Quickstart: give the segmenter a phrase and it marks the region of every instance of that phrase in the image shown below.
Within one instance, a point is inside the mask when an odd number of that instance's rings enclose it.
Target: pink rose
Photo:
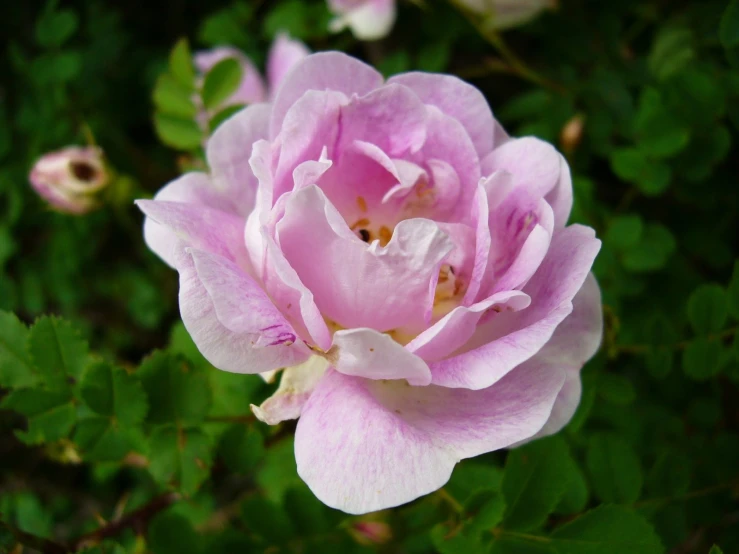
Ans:
[[[581,395],[580,368],[598,349],[603,327],[599,288],[589,272],[600,245],[590,227],[565,225],[573,202],[569,165],[551,145],[532,137],[512,139],[500,128],[480,91],[452,76],[418,73],[401,74],[385,82],[376,70],[342,53],[330,52],[310,55],[291,71],[270,104],[254,104],[223,123],[206,146],[210,173],[188,173],[163,188],[153,200],[137,202],[147,216],[144,232],[148,245],[180,273],[180,305],[183,321],[204,356],[219,369],[243,373],[282,372],[280,388],[254,413],[269,424],[299,417],[294,444],[299,474],[324,503],[351,513],[362,513],[402,504],[442,487],[458,461],[558,431],[572,417]]]
[[[376,40],[384,37],[389,33],[396,19],[396,9],[395,0],[328,0],[328,6],[335,16],[330,25],[330,29],[336,33],[348,27],[359,40]]]
[[[97,197],[99,192],[109,184],[110,176],[104,164],[102,151],[96,147],[81,147],[71,146],[44,155],[34,165],[29,176],[30,183],[36,192],[49,203],[52,208],[65,213],[81,215],[90,211],[99,205]]]

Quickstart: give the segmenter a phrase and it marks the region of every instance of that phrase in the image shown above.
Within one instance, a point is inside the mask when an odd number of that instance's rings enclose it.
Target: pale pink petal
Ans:
[[[287,200],[284,216],[277,225],[278,240],[285,257],[307,288],[312,291],[322,314],[345,328],[368,327],[384,332],[398,327],[423,325],[432,299],[440,264],[453,247],[450,240],[433,221],[420,219],[404,220],[397,225],[391,240],[384,248],[376,241],[369,246],[351,231],[344,220],[319,188],[311,186],[292,193]]]
[[[155,201],[167,201],[189,203],[210,207],[231,214],[238,214],[238,209],[230,199],[223,195],[221,191],[215,188],[209,176],[203,173],[192,172],[185,174],[168,184],[159,191],[155,197]],[[144,236],[147,246],[169,265],[175,268],[175,255],[174,248],[179,246],[180,241],[175,232],[168,227],[159,224],[150,217],[146,217],[144,224]]]
[[[586,279],[582,287],[573,300],[573,311],[558,327],[551,339],[535,358],[553,367],[565,370],[566,380],[555,402],[550,418],[541,430],[531,439],[553,434],[561,430],[572,418],[579,404],[582,390],[580,371],[582,367],[597,351],[601,342],[603,330],[603,312],[599,286],[591,272]]]
[[[471,208],[470,219],[474,224],[474,260],[467,289],[461,303],[464,307],[471,305],[477,297],[481,287],[486,284],[484,280],[490,252],[491,236],[489,222],[489,212],[487,196],[483,186],[479,185]]]
[[[307,288],[285,258],[283,253],[272,238],[262,229],[262,239],[265,245],[265,268],[263,279],[265,289],[281,312],[285,314],[296,329],[301,337],[324,350],[329,350],[331,343],[331,335],[321,313],[316,305],[312,291]]]
[[[158,200],[137,200],[136,205],[150,218],[158,224],[165,227],[185,245],[217,254],[235,262],[244,269],[250,268],[249,258],[244,242],[245,220],[238,215],[203,205],[198,204]],[[159,254],[166,260],[175,257],[171,250]],[[170,241],[160,245],[164,248],[174,246]]]
[[[274,40],[267,58],[267,79],[269,86],[269,96],[274,97],[280,86],[291,69],[299,62],[310,54],[310,50],[301,41],[290,38],[288,34],[284,33],[279,33]]]
[[[253,343],[258,339],[250,332],[236,332],[228,328],[219,320],[212,298],[198,275],[193,259],[184,246],[176,250],[176,264],[180,277],[179,303],[182,320],[188,332],[205,358],[216,367],[223,370],[240,373],[257,373],[277,369],[286,365],[298,363],[308,357],[309,351],[302,345],[278,345],[257,347]]]
[[[410,387],[401,381],[376,381],[347,376],[330,370],[320,382],[304,407],[296,430],[295,447],[298,472],[318,498],[331,507],[357,514],[397,506],[438,489],[446,483],[454,466],[459,460],[506,447],[529,437],[540,429],[551,412],[552,405],[563,381],[563,373],[533,364],[526,364],[512,372],[494,386],[480,391],[435,387]]]
[[[373,329],[363,328],[356,328],[347,330],[339,330],[334,334],[332,350],[328,353],[335,369],[343,374],[373,379],[406,379],[410,385],[428,385],[431,381],[431,373],[425,362],[388,336]]]
[[[241,216],[246,218],[253,209],[258,181],[249,164],[253,144],[259,140],[267,138],[270,109],[267,104],[253,104],[242,110],[221,124],[207,142],[207,159],[211,170],[212,186],[233,202]]]
[[[484,175],[489,175],[496,171],[505,170],[511,174],[516,187],[523,186],[530,189],[536,196],[545,196],[555,212],[555,226],[560,228],[565,225],[572,203],[572,185],[566,160],[548,143],[533,137],[525,137],[510,140],[497,148],[482,160],[482,171]]]
[[[600,247],[600,241],[595,239],[593,229],[574,224],[556,233],[546,258],[534,276],[522,290],[533,299],[530,307],[519,312],[511,313],[504,312],[479,325],[475,333],[459,354],[447,359],[430,364],[435,383],[449,387],[484,388],[494,383],[512,369],[533,356],[548,342],[557,327],[572,310],[572,299],[581,287]]]
[[[413,72],[397,75],[389,79],[387,83],[399,83],[412,89],[424,103],[438,107],[442,112],[455,118],[464,126],[473,143],[480,158],[482,158],[492,151],[495,140],[495,121],[487,101],[481,92],[475,87],[454,76],[417,72]]]
[[[474,333],[478,323],[485,313],[496,313],[522,310],[530,306],[531,298],[526,294],[519,291],[506,291],[495,294],[484,300],[468,307],[458,306],[429,328],[423,332],[406,345],[406,348],[428,362],[438,361],[452,354],[456,350],[464,345]]]
[[[300,416],[303,407],[313,390],[324,374],[328,366],[328,362],[320,356],[314,355],[300,365],[285,368],[282,374],[279,386],[275,393],[263,402],[260,406],[250,405],[252,411],[259,420],[270,425],[274,425],[289,419],[296,419]]]
[[[369,0],[349,2],[345,0],[331,0],[329,3],[337,17],[330,24],[330,31],[338,32],[348,27],[357,39],[368,41],[381,39],[389,33],[395,21],[396,13],[395,0]]]
[[[309,90],[318,91],[332,91],[349,96],[353,94],[364,95],[378,87],[383,83],[382,75],[368,65],[354,58],[339,52],[323,52],[310,55],[295,65],[284,80],[273,102],[273,111],[270,126],[272,138],[280,132],[285,117],[289,109]]]

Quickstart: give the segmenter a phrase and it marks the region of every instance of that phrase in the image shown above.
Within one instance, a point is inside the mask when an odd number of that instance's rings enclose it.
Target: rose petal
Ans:
[[[311,186],[292,193],[287,200],[284,216],[277,225],[278,240],[285,256],[307,288],[312,291],[322,314],[345,328],[364,327],[385,331],[400,327],[423,325],[431,302],[440,264],[452,248],[452,243],[436,224],[428,220],[415,219],[399,222],[388,245],[382,248],[377,241],[368,246],[350,230],[346,223],[319,188]]]
[[[287,75],[292,68],[310,54],[310,50],[299,40],[291,39],[287,33],[278,33],[273,42],[267,60],[267,78],[269,86],[269,96],[274,97],[277,91]]]
[[[537,353],[549,340],[557,327],[572,310],[572,299],[581,287],[600,247],[600,241],[595,238],[592,229],[578,225],[572,225],[555,234],[547,256],[537,272],[522,290],[532,298],[531,307],[516,313],[504,313],[483,324],[478,325],[476,332],[460,353],[450,358],[430,364],[435,384],[451,387],[484,388],[490,386],[512,369]]]
[[[298,472],[321,502],[354,515],[396,506],[438,489],[446,483],[455,464],[461,459],[506,447],[536,433],[546,421],[563,380],[562,372],[528,363],[512,372],[493,387],[479,391],[438,387],[410,387],[398,381],[376,381],[352,377],[330,370],[314,390],[304,408],[296,430],[295,449]]]
[[[310,55],[295,65],[285,78],[275,97],[270,127],[272,138],[279,133],[288,110],[309,90],[320,91],[334,91],[349,96],[356,94],[362,95],[368,93],[381,85],[383,81],[381,74],[368,65],[354,58],[339,52],[323,52]]]
[[[137,200],[136,205],[150,218],[160,225],[165,227],[185,245],[217,254],[237,263],[241,267],[245,269],[251,267],[243,236],[245,221],[237,215],[203,205],[159,200]],[[173,259],[172,250],[159,254],[165,259]],[[165,241],[160,247],[172,247],[173,243]]]
[[[444,113],[455,118],[463,125],[472,141],[480,159],[492,151],[495,138],[495,121],[487,101],[481,92],[475,87],[452,75],[443,75],[419,72],[411,72],[394,76],[389,79],[387,83],[398,83],[410,88],[416,93],[423,102],[437,107]]]
[[[187,330],[200,351],[207,360],[217,368],[227,371],[239,373],[257,373],[276,369],[303,361],[311,353],[302,345],[297,343],[291,346],[280,344],[274,346],[258,347],[251,342],[257,338],[253,334],[235,332],[228,328],[219,320],[211,297],[198,275],[192,256],[186,252],[184,246],[176,250],[176,264],[180,277],[179,303],[182,320]]]
[[[267,138],[270,109],[267,104],[253,104],[224,121],[209,139],[207,145],[207,160],[211,169],[212,185],[235,205],[239,215],[247,217],[253,209],[258,182],[249,164],[253,144],[259,140]]]
[[[431,373],[425,362],[388,336],[373,329],[361,328],[362,329],[339,330],[334,334],[332,350],[328,353],[330,357],[335,357],[334,368],[344,374],[373,379],[406,379],[410,385],[428,385],[431,381]]]

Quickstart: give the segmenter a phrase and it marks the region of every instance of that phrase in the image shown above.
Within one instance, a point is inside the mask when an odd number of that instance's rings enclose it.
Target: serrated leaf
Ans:
[[[76,419],[76,409],[68,392],[62,392],[31,389],[17,389],[6,396],[0,404],[2,408],[13,410],[25,416],[28,421],[28,431],[16,431],[16,436],[22,441],[28,444],[37,444],[59,440],[68,436],[74,426]]]
[[[17,388],[30,386],[36,383],[37,377],[26,348],[28,336],[28,329],[14,314],[0,310],[0,386],[11,388]]]
[[[220,61],[208,71],[205,76],[203,86],[201,92],[201,98],[206,109],[211,110],[217,109],[224,102],[236,91],[244,76],[242,67],[236,59],[232,58],[227,58]]]
[[[682,359],[682,366],[685,374],[692,379],[699,381],[706,380],[716,375],[720,372],[721,368],[720,364],[722,347],[720,343],[714,340],[710,340],[705,338],[699,338],[690,342],[684,349]]]
[[[144,420],[148,408],[146,395],[140,383],[136,378],[120,368],[115,368],[104,362],[94,364],[86,370],[81,383],[81,397],[94,413],[112,418],[124,425],[137,425]]]
[[[264,456],[265,451],[263,438],[259,431],[251,425],[236,424],[229,427],[229,429],[222,435],[219,450],[224,461],[231,471],[235,473],[247,473],[251,472]]]
[[[211,406],[212,395],[207,374],[203,368],[194,366],[180,356],[174,356],[165,352],[156,352],[142,363],[136,375],[140,379],[149,400],[148,422],[156,424],[177,423],[182,425],[199,423],[206,417]]]
[[[186,38],[181,38],[175,45],[170,53],[169,62],[169,70],[176,83],[186,91],[189,92],[193,91],[195,87],[195,71],[193,65],[193,58]]]
[[[601,506],[556,529],[551,535],[552,543],[556,550],[561,554],[662,554],[664,551],[659,538],[649,523],[636,513],[624,507],[614,506]]]
[[[300,535],[307,536],[330,532],[332,525],[327,516],[327,507],[320,501],[315,496],[306,486],[292,487],[286,492],[284,506],[285,510],[289,516],[293,526]]]
[[[586,463],[595,495],[604,502],[627,503],[634,503],[639,497],[643,482],[643,476],[640,462],[631,445],[618,435],[611,433],[597,433],[589,437],[586,458]]]
[[[568,515],[582,512],[587,505],[589,498],[589,489],[583,472],[577,463],[573,462],[573,471],[569,482],[563,495],[555,509],[555,513]]]
[[[503,473],[500,468],[488,464],[484,464],[474,460],[464,460],[456,466],[449,481],[444,487],[447,492],[461,504],[464,505],[474,496],[482,492],[496,492],[500,490]]]
[[[667,26],[659,31],[655,40],[648,58],[648,65],[651,72],[658,80],[665,80],[677,73],[695,58],[695,51],[692,44],[693,40],[692,32],[688,28],[680,26]]]
[[[72,324],[52,316],[44,316],[36,321],[29,333],[28,344],[31,359],[38,372],[41,383],[51,391],[67,391],[78,381],[88,360],[88,344],[79,334]]]
[[[641,242],[623,253],[622,260],[624,267],[632,272],[651,272],[663,268],[676,248],[676,242],[669,229],[659,224],[650,224],[646,226]]]
[[[611,166],[613,170],[621,179],[635,184],[645,195],[654,196],[661,194],[667,189],[671,178],[670,167],[663,163],[648,158],[645,152],[635,148],[622,148],[613,151],[611,155]]]
[[[169,115],[186,120],[193,120],[197,112],[197,109],[192,100],[192,92],[181,85],[169,74],[163,74],[157,80],[153,93],[153,99],[158,113]]]
[[[634,121],[634,129],[636,136],[638,151],[650,158],[667,158],[675,155],[686,147],[690,138],[690,129],[683,124],[679,117],[666,109],[659,93],[654,89],[646,88],[641,96],[639,108]]]
[[[727,288],[727,309],[734,319],[739,320],[739,259],[734,264],[732,276]]]
[[[546,537],[541,537],[533,536],[529,539],[512,536],[501,535],[497,538],[489,550],[489,554],[554,554],[554,550]]]
[[[143,436],[138,428],[125,427],[115,420],[108,417],[90,417],[79,420],[72,439],[84,453],[84,459],[89,462],[119,461],[143,443]]]
[[[171,426],[160,426],[155,429],[150,438],[150,459],[149,470],[155,480],[164,485],[170,485],[180,490],[185,495],[193,495],[209,474],[213,448],[209,437],[204,432],[192,428],[184,429]]]
[[[689,297],[687,307],[689,321],[697,334],[706,335],[718,332],[722,330],[727,318],[727,304],[726,293],[721,286],[713,284],[704,284],[697,288]]]
[[[711,548],[708,554],[723,554],[723,551],[718,545],[714,544]]]
[[[193,150],[199,147],[203,140],[203,133],[195,121],[188,119],[173,116],[157,112],[154,116],[154,124],[157,135],[164,144],[177,149],[186,150]]]
[[[270,446],[267,451],[262,464],[256,474],[256,482],[265,492],[266,497],[273,502],[278,503],[282,502],[284,495],[289,488],[302,483],[298,475],[294,452],[294,438],[290,436]]]
[[[490,531],[500,523],[503,519],[506,508],[505,499],[501,493],[492,493],[482,504],[479,508],[475,510],[467,526],[472,532],[479,531],[479,532]]]
[[[559,437],[555,436],[533,442],[510,452],[507,459],[501,487],[507,506],[504,524],[505,529],[526,530],[533,529],[541,525],[552,512],[562,497],[572,476],[574,462],[564,441]]]

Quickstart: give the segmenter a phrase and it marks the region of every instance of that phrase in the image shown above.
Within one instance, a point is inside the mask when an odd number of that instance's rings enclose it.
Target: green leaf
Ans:
[[[161,141],[168,146],[178,149],[185,150],[193,150],[199,147],[204,139],[203,132],[198,126],[196,122],[190,119],[186,119],[161,113],[155,113],[154,118],[154,123],[156,132]]]
[[[64,321],[52,316],[45,316],[38,319],[30,330],[28,341],[30,356],[38,372],[41,382],[49,389],[55,391],[69,391],[74,384],[78,381],[88,360],[88,345],[71,323]]]
[[[143,385],[149,400],[148,422],[156,424],[168,423],[189,424],[199,424],[208,414],[212,400],[211,391],[206,370],[192,365],[182,357],[172,355],[165,352],[156,352],[143,362],[137,374]]]
[[[265,452],[263,436],[251,425],[236,424],[229,427],[229,429],[222,435],[220,443],[220,453],[229,469],[235,473],[242,473],[246,474],[250,473],[261,460]]]
[[[627,405],[633,403],[636,397],[636,392],[630,380],[623,375],[612,373],[600,373],[598,377],[597,390],[598,394],[604,399],[609,402],[618,405]]]
[[[209,127],[211,134],[224,122],[232,116],[244,109],[244,104],[235,104],[237,105],[228,106],[221,110],[214,116],[210,119],[209,123]]]
[[[0,386],[11,388],[19,388],[33,385],[38,380],[26,349],[28,335],[28,329],[14,314],[0,310]]]
[[[281,32],[287,32],[291,36],[301,40],[324,37],[328,36],[329,23],[332,17],[324,2],[311,3],[300,0],[288,0],[283,2],[275,3],[262,22],[264,32],[269,36],[274,36]]]
[[[634,121],[634,128],[639,152],[650,158],[667,158],[675,155],[686,147],[690,138],[690,131],[677,116],[666,109],[663,104],[661,96],[656,90],[648,88],[644,91],[640,100],[639,108]],[[641,182],[641,188],[646,194],[650,193],[645,189],[645,183]],[[662,192],[655,189],[654,193]]]
[[[154,554],[199,554],[202,550],[202,537],[194,529],[190,522],[181,515],[169,511],[158,514],[148,526],[147,539],[147,549]]]
[[[201,93],[203,104],[207,110],[212,110],[216,109],[236,91],[244,76],[242,67],[235,58],[226,58],[219,62],[209,70],[205,77]]]
[[[722,347],[720,343],[715,340],[711,340],[704,338],[698,338],[687,345],[683,352],[682,361],[682,366],[685,374],[692,379],[700,381],[706,380],[718,374],[722,368],[720,364]]]
[[[713,284],[704,284],[697,288],[689,297],[687,306],[688,316],[690,322],[695,332],[700,335],[707,335],[712,333],[716,333],[722,330],[727,318],[727,302],[726,293],[721,286]]]
[[[503,534],[495,539],[488,554],[553,554],[554,550],[546,537],[539,537],[535,535],[523,538]]]
[[[461,553],[470,554],[482,554],[486,551],[480,536],[478,533],[471,533],[467,530],[463,528],[451,530],[443,524],[437,524],[431,530],[430,534],[433,545],[440,554],[457,554]]]
[[[659,538],[652,527],[638,514],[624,507],[614,506],[601,506],[556,529],[551,535],[555,549],[561,554],[662,554],[664,551]]]
[[[730,49],[739,46],[739,0],[731,0],[723,14],[720,22],[719,31],[719,37],[725,49]]]
[[[723,551],[718,545],[714,544],[710,550],[708,554],[723,554]]]
[[[186,429],[169,426],[157,426],[150,438],[150,458],[149,471],[157,482],[173,486],[186,495],[193,495],[208,475],[212,458],[212,446],[209,436],[197,429],[190,428]]]
[[[261,467],[256,473],[256,482],[264,491],[268,499],[276,503],[281,503],[287,490],[293,486],[300,485],[302,482],[297,474],[297,470],[294,452],[294,438],[290,436],[270,446],[266,453]]]
[[[39,19],[36,24],[35,33],[37,43],[44,48],[51,48],[60,46],[72,36],[78,27],[78,19],[75,12],[67,9],[56,11],[46,11]]]
[[[97,416],[82,419],[79,423],[74,436],[75,441],[85,453],[86,460],[94,461],[108,460],[117,461],[121,459],[143,441],[140,426],[147,412],[147,398],[140,383],[122,369],[113,367],[106,363],[101,362],[93,365],[85,372],[81,385],[81,396],[87,405]]]
[[[739,260],[735,260],[731,279],[727,288],[727,310],[735,320],[739,320]]]
[[[633,148],[622,148],[613,151],[611,158],[611,166],[613,170],[621,179],[636,184],[644,195],[653,196],[659,195],[665,191],[670,183],[671,173],[669,166],[661,162],[648,159],[643,151]]]
[[[293,526],[299,534],[306,536],[315,535],[331,531],[332,524],[327,517],[327,507],[305,486],[296,487],[289,488],[286,493],[285,498],[284,507],[290,518]]]
[[[153,94],[153,99],[158,112],[162,114],[169,115],[177,118],[188,119],[193,119],[198,111],[192,100],[192,92],[182,86],[170,74],[163,74],[158,79],[155,86]]]
[[[663,81],[676,74],[695,58],[695,50],[693,46],[693,36],[690,29],[682,26],[667,26],[659,30],[648,58],[648,66],[650,71],[658,80]]]
[[[253,533],[263,538],[270,544],[283,544],[289,540],[296,534],[289,516],[282,507],[260,496],[251,496],[244,501],[241,510],[243,520]]]
[[[169,62],[169,71],[175,82],[187,92],[195,91],[195,74],[192,55],[186,38],[181,38],[175,45],[170,53]]]
[[[638,458],[631,445],[618,435],[611,433],[598,433],[590,436],[586,456],[586,463],[595,495],[604,502],[633,503],[639,498],[643,481],[642,469]]]
[[[475,495],[482,492],[494,492],[500,490],[503,473],[500,468],[488,464],[484,464],[474,460],[464,460],[456,466],[449,481],[444,487],[447,492],[461,504],[464,505]]]
[[[0,404],[2,408],[13,410],[27,417],[28,421],[28,431],[16,431],[16,436],[22,441],[28,444],[37,444],[59,440],[68,436],[74,426],[76,419],[76,409],[68,392],[56,392],[33,389],[17,389],[6,396]]]
[[[636,245],[641,238],[644,226],[641,217],[635,214],[618,216],[613,219],[605,236],[605,241],[618,249],[624,249]]]
[[[573,475],[574,462],[564,441],[559,437],[544,438],[510,452],[507,459],[501,487],[507,506],[504,524],[505,529],[530,530],[540,526],[553,511],[562,497]]]
[[[470,531],[489,531],[502,522],[505,513],[506,507],[505,499],[501,493],[493,493],[472,515],[471,519],[467,525]]]
[[[649,272],[658,270],[663,268],[674,251],[676,247],[676,242],[671,232],[665,226],[658,224],[648,224],[640,242],[635,246],[624,252],[622,259],[623,264],[626,269],[635,272]]]
[[[573,471],[570,480],[562,497],[555,510],[555,513],[566,515],[579,513],[583,511],[587,505],[589,498],[589,491],[585,476],[578,464],[573,463]]]

